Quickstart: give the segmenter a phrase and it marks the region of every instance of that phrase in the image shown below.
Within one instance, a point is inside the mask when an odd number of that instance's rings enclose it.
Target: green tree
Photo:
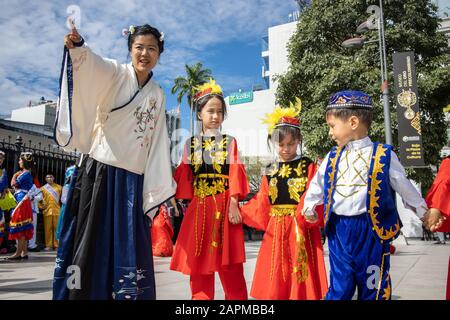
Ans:
[[[210,69],[204,68],[202,62],[198,62],[191,66],[185,64],[186,77],[178,76],[174,81],[174,85],[171,90],[172,95],[178,92],[177,100],[180,104],[184,96],[187,96],[188,103],[191,111],[190,116],[190,127],[191,133],[193,130],[193,103],[192,99],[194,95],[196,87],[205,83],[208,82],[209,78],[212,77],[212,73]]]
[[[347,89],[362,90],[374,97],[375,115],[370,134],[372,139],[384,142],[384,124],[380,85],[380,66],[378,42],[367,44],[359,50],[349,50],[340,46],[343,40],[356,36],[355,31],[357,26],[368,19],[367,7],[373,4],[378,5],[378,1],[350,0],[315,0],[300,16],[296,32],[292,37],[288,46],[290,66],[286,74],[278,77],[277,100],[285,106],[297,96],[303,100],[302,127],[308,152],[313,156],[324,156],[334,143],[328,138],[328,130],[324,118],[325,108],[331,93]],[[418,82],[425,164],[436,164],[439,160],[439,153],[446,140],[446,128],[442,108],[450,103],[450,58],[447,40],[443,34],[437,32],[440,20],[437,14],[437,7],[429,0],[386,0],[384,4],[384,13],[389,83],[393,84],[392,52],[414,50]],[[430,184],[433,177],[429,168],[408,170],[410,177],[426,186]],[[394,146],[398,146],[397,117],[391,84],[390,101]],[[378,30],[372,30],[366,35],[370,40],[378,38]]]

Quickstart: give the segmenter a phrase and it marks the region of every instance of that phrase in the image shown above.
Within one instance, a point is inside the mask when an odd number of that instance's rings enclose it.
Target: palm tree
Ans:
[[[204,68],[202,62],[198,62],[191,66],[185,64],[186,77],[178,76],[174,81],[174,85],[171,90],[171,93],[174,94],[178,92],[177,100],[180,105],[183,97],[187,94],[188,103],[190,107],[191,112],[190,117],[190,130],[193,135],[193,124],[194,120],[193,113],[195,113],[193,109],[193,98],[195,91],[195,87],[196,87],[205,83],[208,82],[209,78],[212,77],[212,73],[210,69]]]

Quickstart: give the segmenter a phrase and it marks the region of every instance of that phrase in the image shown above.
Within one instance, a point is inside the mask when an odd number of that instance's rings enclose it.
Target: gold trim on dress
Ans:
[[[277,187],[278,179],[274,177],[270,179],[269,186],[269,196],[273,205],[274,201],[275,202],[278,196],[278,189]]]
[[[382,260],[380,270],[379,282],[377,292],[376,299],[374,300],[378,300],[379,299],[379,295],[381,288],[383,278],[384,266],[385,256],[390,255],[390,253],[383,253],[382,258]],[[384,289],[384,293],[382,297],[385,300],[389,300],[390,294],[391,289],[390,291],[389,277],[389,273],[388,272],[386,279],[387,282],[388,280],[388,287]],[[388,298],[385,298],[386,295],[388,295]]]
[[[287,183],[288,185],[288,189],[290,196],[290,198],[298,202],[300,201],[300,194],[304,192],[306,188],[306,186],[308,179],[307,177],[303,176],[304,177],[297,178],[293,178],[289,179]]]
[[[203,174],[199,174],[195,177],[202,178],[216,178],[229,179],[229,176],[227,175],[212,173],[201,173]]]
[[[225,192],[226,188],[226,179],[224,178],[218,178],[213,181],[211,186],[206,179],[196,179],[194,183],[194,195],[197,196],[202,199],[207,197],[210,196]]]
[[[10,223],[10,227],[20,227],[24,225],[28,225],[26,224],[32,223],[32,219],[28,219],[18,222],[13,222],[11,221]]]
[[[273,217],[295,216],[296,216],[297,205],[295,204],[293,205],[272,205],[271,210],[269,215]]]
[[[279,170],[278,175],[283,178],[289,178],[292,173],[292,168],[287,164],[283,164],[281,168]]]
[[[295,274],[298,282],[303,282],[307,279],[309,274],[308,269],[308,257],[305,245],[305,237],[301,233],[296,219],[294,219],[295,223],[296,242],[297,256],[293,268],[293,274]]]

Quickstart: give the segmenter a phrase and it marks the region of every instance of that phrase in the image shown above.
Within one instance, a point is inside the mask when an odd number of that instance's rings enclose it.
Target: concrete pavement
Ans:
[[[393,295],[393,300],[441,300],[445,299],[448,266],[450,253],[450,243],[443,245],[433,245],[434,241],[409,240],[409,246],[401,236],[395,243],[397,251],[391,258],[391,271]],[[44,300],[51,299],[51,291],[53,270],[55,258],[55,252],[41,252],[37,253],[30,253],[29,261],[9,262],[0,260],[0,300]],[[157,299],[169,300],[190,299],[189,277],[169,270],[170,258],[154,257],[157,291]],[[244,266],[245,277],[250,291],[254,268],[260,244],[260,241],[246,242],[247,261]],[[218,276],[216,276],[216,299],[224,299],[221,285]],[[328,255],[327,248],[325,245],[325,260],[328,271]]]

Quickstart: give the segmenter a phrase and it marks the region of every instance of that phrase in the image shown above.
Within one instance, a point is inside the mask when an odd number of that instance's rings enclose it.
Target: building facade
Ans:
[[[271,112],[275,106],[275,97],[277,85],[275,78],[276,75],[280,75],[286,72],[289,67],[287,45],[290,38],[294,33],[296,29],[297,22],[293,13],[289,16],[292,21],[281,25],[274,26],[268,29],[268,34],[262,40],[262,51],[261,56],[263,64],[262,69],[262,76],[266,85],[266,89],[255,88],[252,90],[232,93],[225,97],[227,105],[227,120],[223,125],[223,131],[236,137],[239,143],[239,147],[242,156],[267,159],[273,157],[272,152],[268,149],[267,140],[267,126],[262,123],[262,119],[266,113]]]

